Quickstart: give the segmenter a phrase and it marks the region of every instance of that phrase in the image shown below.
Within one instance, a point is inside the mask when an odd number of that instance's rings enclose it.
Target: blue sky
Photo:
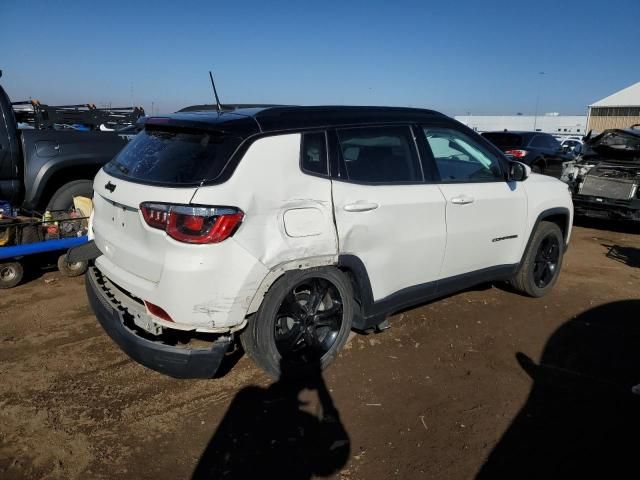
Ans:
[[[46,103],[142,104],[150,114],[152,101],[157,112],[173,111],[183,106],[212,101],[207,71],[213,69],[222,102],[265,102],[299,104],[359,104],[432,107],[449,114],[494,114],[533,113],[539,88],[541,112],[556,111],[566,114],[584,114],[588,104],[640,80],[640,0],[592,1],[409,1],[325,2],[235,1],[72,1],[0,0],[0,69],[5,70],[1,81],[13,100],[35,97]]]

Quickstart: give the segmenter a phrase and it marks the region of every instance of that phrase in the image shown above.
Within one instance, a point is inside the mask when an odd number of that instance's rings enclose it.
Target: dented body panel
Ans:
[[[584,152],[575,160],[564,164],[561,180],[568,184],[576,207],[576,212],[582,215],[640,221],[640,130],[615,130],[608,130],[586,142]]]
[[[158,325],[181,330],[195,330],[203,332],[221,332],[243,327],[246,315],[256,311],[265,292],[273,281],[288,268],[302,268],[301,259],[323,258],[321,262],[305,261],[305,265],[337,264],[337,238],[334,225],[330,180],[306,175],[299,170],[300,133],[263,137],[252,143],[232,178],[222,184],[192,188],[167,188],[128,183],[113,178],[103,171],[95,179],[96,209],[93,224],[96,244],[103,254],[96,261],[96,266],[114,283],[138,297],[161,307],[172,317],[173,323],[154,316]],[[175,241],[164,233],[145,224],[138,206],[145,201],[187,203],[202,205],[227,205],[232,203],[247,215],[233,237],[219,244],[191,245]],[[104,190],[109,181],[118,185],[114,192]]]
[[[101,254],[95,261],[97,279],[104,275],[111,291],[117,290],[148,313],[139,327],[155,336],[165,329],[220,333],[234,332],[246,326],[247,317],[257,312],[270,287],[288,271],[340,264],[340,257],[358,257],[371,290],[371,302],[382,302],[399,293],[425,287],[434,289],[441,282],[497,267],[517,267],[533,230],[545,211],[562,212],[567,243],[572,219],[572,203],[566,185],[553,178],[534,174],[524,182],[503,181],[456,183],[429,181],[390,185],[357,183],[338,178],[329,165],[334,158],[327,152],[327,173],[305,172],[301,166],[301,131],[255,132],[255,122],[239,115],[218,114],[218,123],[207,124],[203,142],[222,134],[216,128],[248,135],[225,165],[207,178],[174,185],[146,184],[142,175],[128,179],[115,169],[127,170],[126,164],[100,171],[94,184],[96,198],[91,233]],[[175,240],[167,231],[150,225],[141,208],[143,202],[193,208],[232,208],[243,214],[242,221],[223,242],[196,244]],[[178,115],[176,128],[191,132],[201,115]],[[156,157],[141,149],[145,169],[155,169]],[[463,195],[472,196],[470,201],[458,202]],[[409,109],[411,116],[424,114]],[[161,309],[152,311],[146,303]],[[393,109],[385,114],[399,114]]]

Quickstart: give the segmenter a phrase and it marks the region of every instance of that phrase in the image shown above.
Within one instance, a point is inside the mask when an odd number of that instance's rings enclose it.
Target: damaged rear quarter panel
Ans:
[[[331,183],[329,179],[308,175],[302,172],[299,165],[301,135],[296,133],[263,137],[254,141],[243,157],[231,178],[223,184],[198,188],[191,203],[210,205],[238,206],[245,214],[245,219],[232,239],[272,272],[281,272],[259,279],[248,279],[248,284],[256,295],[251,297],[261,299],[265,289],[286,269],[300,268],[302,264],[316,267],[318,263],[313,259],[320,259],[319,264],[337,263],[338,243],[333,217]],[[246,302],[251,293],[246,289],[238,294],[243,308],[248,308],[247,314],[257,310],[256,301]],[[196,306],[200,311],[218,309],[213,291],[212,301]],[[229,299],[224,297],[219,303],[228,305]],[[311,259],[301,263],[300,259]]]

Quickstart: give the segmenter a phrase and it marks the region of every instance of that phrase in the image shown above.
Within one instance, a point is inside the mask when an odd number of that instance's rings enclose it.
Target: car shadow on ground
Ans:
[[[348,461],[350,450],[349,438],[318,367],[301,379],[292,376],[283,364],[281,378],[266,388],[255,386],[246,387],[236,394],[225,415],[202,455],[192,475],[192,480],[217,479],[252,479],[256,478],[308,480],[314,476],[328,476],[340,470]],[[317,397],[317,402],[305,402],[300,399],[301,395]]]
[[[535,382],[526,403],[491,453],[477,475],[479,479],[511,478],[526,479],[583,478],[618,478],[635,477],[638,473],[638,437],[640,433],[640,353],[640,300],[626,300],[607,304],[591,309],[562,325],[549,339],[538,365],[524,353],[517,353],[516,360],[521,367]]]
[[[606,256],[611,259],[615,260],[631,267],[640,267],[640,249],[632,247],[617,245],[603,244],[601,245],[608,249]]]

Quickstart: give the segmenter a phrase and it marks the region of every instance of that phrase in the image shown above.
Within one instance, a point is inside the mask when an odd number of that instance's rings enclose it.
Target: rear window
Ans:
[[[480,134],[500,149],[503,150],[518,148],[522,146],[523,140],[522,136],[513,133],[493,132],[489,132]]]
[[[233,153],[241,142],[240,138],[226,136],[218,132],[168,127],[164,126],[160,128],[148,126],[134,137],[116,157],[104,167],[105,171],[114,176],[139,182],[178,185],[192,185],[216,179],[221,173]]]

